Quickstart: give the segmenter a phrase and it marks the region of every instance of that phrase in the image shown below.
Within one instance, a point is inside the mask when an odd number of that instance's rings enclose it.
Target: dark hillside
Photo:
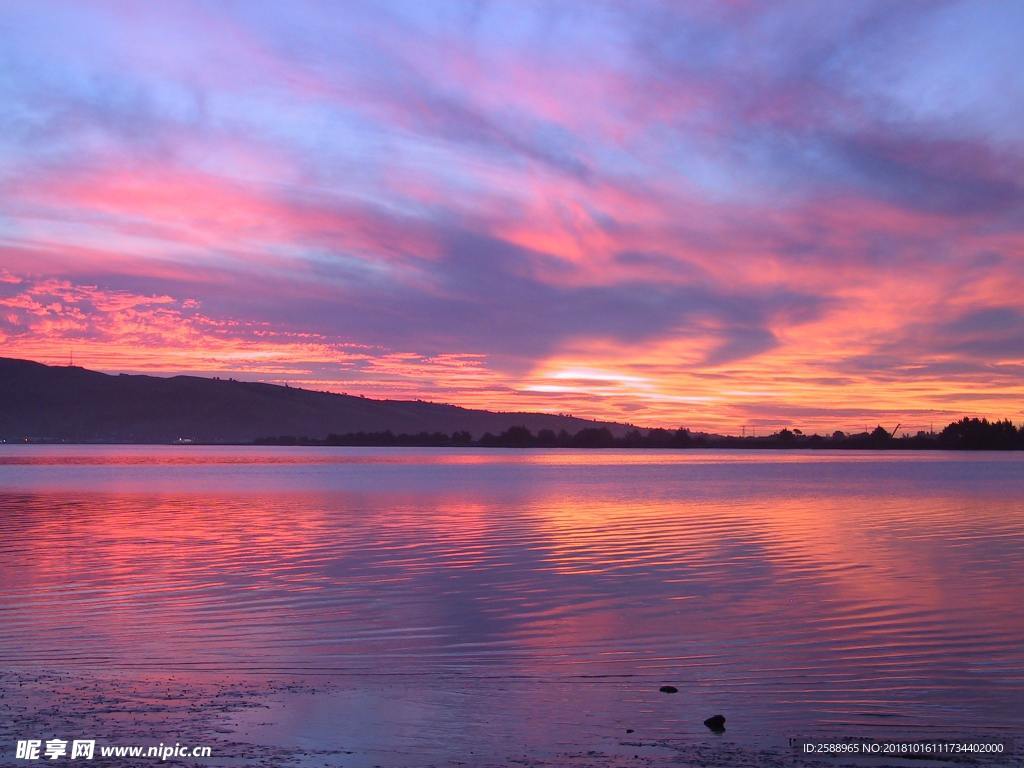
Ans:
[[[11,441],[29,439],[81,441],[163,443],[185,438],[200,442],[248,442],[266,435],[305,435],[319,438],[331,433],[394,431],[400,433],[469,431],[475,438],[486,432],[499,433],[513,426],[574,432],[587,427],[606,426],[616,434],[624,434],[625,426],[549,414],[492,412],[417,401],[378,400],[257,383],[186,376],[109,375],[75,367],[56,367],[23,360],[0,358],[0,439]]]

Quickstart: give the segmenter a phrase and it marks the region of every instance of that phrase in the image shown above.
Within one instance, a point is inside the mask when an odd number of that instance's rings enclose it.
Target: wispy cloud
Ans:
[[[891,416],[938,420],[965,412],[1019,418],[1022,365],[1020,298],[1024,284],[1024,141],[1016,125],[1024,111],[1020,8],[1009,4],[659,3],[452,3],[430,8],[410,3],[257,5],[159,4],[134,7],[49,3],[6,7],[0,14],[6,44],[0,55],[0,328],[4,352],[58,362],[72,345],[80,362],[104,369],[230,373],[383,396],[421,396],[485,407],[555,410],[648,423],[734,429],[743,423],[826,425]]]

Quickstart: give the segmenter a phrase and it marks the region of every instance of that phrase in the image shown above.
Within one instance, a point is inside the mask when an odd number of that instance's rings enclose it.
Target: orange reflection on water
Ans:
[[[938,710],[952,700],[972,702],[979,712],[1006,709],[1020,697],[1023,575],[1005,566],[1024,540],[1019,459],[1010,457],[602,452],[424,451],[225,449],[192,452],[128,449],[118,464],[116,448],[80,448],[27,462],[0,461],[2,528],[0,573],[6,616],[0,651],[11,664],[78,665],[174,670],[489,673],[561,679],[593,674],[634,681],[674,680],[707,687],[735,708],[811,708],[818,712],[898,711],[909,703]]]

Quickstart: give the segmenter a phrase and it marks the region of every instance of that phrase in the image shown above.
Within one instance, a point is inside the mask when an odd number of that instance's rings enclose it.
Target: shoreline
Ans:
[[[557,451],[615,451],[659,453],[669,451],[682,452],[736,451],[751,452],[778,451],[810,453],[824,451],[847,452],[906,453],[934,452],[939,453],[1016,453],[1024,451],[1024,447],[996,448],[968,448],[931,445],[923,447],[911,446],[847,446],[824,444],[802,445],[722,445],[716,444],[662,447],[613,445],[609,446],[540,446],[486,445],[456,445],[440,443],[386,444],[306,442],[282,443],[260,442],[207,442],[199,441],[177,442],[53,441],[36,440],[24,441],[0,440],[0,446],[66,446],[99,447],[180,447],[287,448],[395,448],[403,449],[434,448],[469,450]]]
[[[524,768],[644,768],[683,766],[690,768],[838,768],[842,766],[886,766],[1021,765],[1024,754],[1015,744],[1012,752],[993,758],[812,758],[777,743],[754,745],[735,740],[730,734],[682,733],[677,737],[643,732],[642,725],[627,730],[609,724],[607,737],[596,742],[591,733],[567,733],[546,748],[513,739],[491,745],[472,742],[462,748],[446,743],[446,732],[424,726],[419,742],[396,738],[395,744],[372,748],[352,742],[352,725],[338,718],[320,739],[297,735],[289,739],[281,734],[295,718],[314,719],[317,708],[331,713],[340,700],[361,700],[372,693],[395,696],[396,724],[409,696],[402,686],[371,677],[355,685],[352,680],[302,673],[270,674],[179,671],[171,673],[64,668],[0,670],[0,739],[11,758],[17,739],[95,739],[98,751],[102,746],[157,745],[209,746],[211,758],[148,759],[140,763],[174,766],[235,766],[239,768],[308,768],[328,766],[351,768],[495,768],[514,765]],[[466,694],[457,679],[436,680],[456,696]],[[126,765],[126,758],[102,757],[97,750],[96,765]]]

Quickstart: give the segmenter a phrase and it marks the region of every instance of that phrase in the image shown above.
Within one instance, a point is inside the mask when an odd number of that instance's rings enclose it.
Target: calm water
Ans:
[[[13,669],[170,670],[193,673],[304,673],[330,675],[350,691],[321,706],[299,701],[284,704],[269,738],[319,740],[349,726],[346,738],[430,750],[428,733],[459,735],[535,746],[622,724],[639,724],[652,733],[702,735],[701,719],[716,711],[728,713],[731,733],[757,738],[823,732],[1020,733],[1024,718],[1024,459],[1022,455],[929,453],[514,451],[499,450],[1,446],[0,456],[0,660]],[[674,698],[656,693],[664,681],[681,688]]]

